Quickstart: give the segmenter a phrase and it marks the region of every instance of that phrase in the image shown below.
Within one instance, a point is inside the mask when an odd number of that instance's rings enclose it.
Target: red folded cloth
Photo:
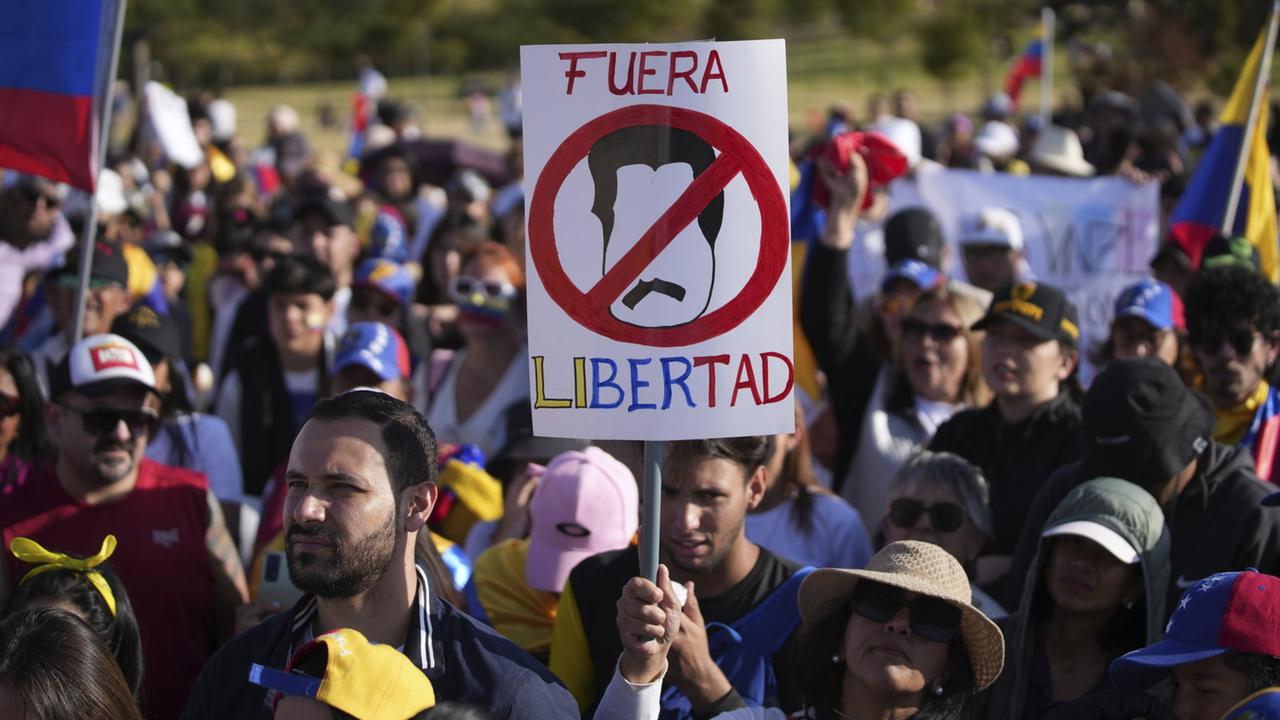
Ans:
[[[907,169],[907,157],[885,136],[877,132],[847,132],[835,136],[823,146],[817,155],[828,159],[839,173],[848,172],[851,155],[856,152],[862,156],[868,168],[869,185],[862,204],[862,209],[867,209],[874,201],[873,192],[905,173]],[[819,178],[813,185],[812,198],[814,203],[823,208],[827,207],[829,200],[828,187]]]

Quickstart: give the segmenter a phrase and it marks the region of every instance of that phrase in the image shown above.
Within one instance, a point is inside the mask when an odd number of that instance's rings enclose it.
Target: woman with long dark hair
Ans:
[[[114,660],[92,629],[76,616],[64,610],[47,607],[22,611],[0,621],[0,696],[3,700],[6,716],[55,720],[141,720],[141,715]]]
[[[126,683],[135,700],[139,701],[144,669],[140,633],[131,602],[119,577],[105,562],[114,550],[116,541],[110,534],[105,539],[100,553],[90,558],[79,558],[46,550],[33,541],[23,538],[14,538],[11,550],[18,559],[34,565],[19,581],[5,602],[3,617],[25,610],[42,607],[55,607],[73,612],[91,627],[115,658]]]
[[[34,365],[26,354],[14,348],[0,348],[0,489],[11,483],[21,482],[33,463],[52,460],[53,444],[44,421],[44,399],[37,382]]]

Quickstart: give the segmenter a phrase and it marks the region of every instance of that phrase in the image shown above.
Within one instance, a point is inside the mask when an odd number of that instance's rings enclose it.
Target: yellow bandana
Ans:
[[[1262,381],[1251,395],[1242,403],[1236,407],[1225,410],[1218,409],[1215,413],[1215,422],[1213,432],[1214,439],[1226,445],[1236,445],[1242,440],[1250,427],[1258,408],[1267,398],[1269,391],[1269,385],[1266,381]]]
[[[98,554],[82,559],[72,557],[65,554],[48,551],[33,540],[23,537],[14,538],[10,545],[11,552],[18,560],[37,566],[25,574],[19,582],[19,586],[40,574],[54,570],[62,569],[83,573],[89,581],[101,594],[114,617],[116,613],[116,601],[109,585],[101,573],[92,569],[109,559],[116,548],[117,538],[109,533],[104,539]]]
[[[549,651],[559,600],[555,594],[530,588],[525,578],[525,567],[529,544],[527,540],[512,539],[493,546],[476,558],[474,577],[477,594],[486,613],[496,629],[526,651],[535,654],[544,654]]]

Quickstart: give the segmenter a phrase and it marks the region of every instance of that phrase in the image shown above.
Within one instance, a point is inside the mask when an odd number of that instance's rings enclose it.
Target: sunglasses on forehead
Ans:
[[[476,294],[481,294],[490,300],[513,299],[518,295],[518,290],[509,282],[484,281],[468,276],[458,276],[451,280],[449,286],[449,293],[454,302],[464,303]]]
[[[79,408],[68,405],[62,405],[63,408],[81,417],[82,426],[87,433],[97,436],[115,432],[121,422],[125,423],[132,437],[144,436],[149,437],[153,435],[160,425],[160,418],[150,410],[142,409],[100,408]]]
[[[919,594],[908,600],[905,591],[896,587],[863,578],[858,581],[854,589],[851,601],[852,612],[873,622],[886,624],[903,608],[908,609],[908,622],[912,633],[927,640],[942,643],[949,642],[960,627],[961,610],[944,600]]]

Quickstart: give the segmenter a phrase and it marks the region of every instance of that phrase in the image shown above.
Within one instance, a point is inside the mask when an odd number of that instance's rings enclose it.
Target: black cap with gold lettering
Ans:
[[[1059,288],[1033,282],[1019,282],[996,293],[985,316],[971,327],[975,331],[984,330],[997,320],[1007,320],[1045,340],[1059,339],[1071,345],[1077,344],[1079,337],[1078,317],[1076,308]]]

